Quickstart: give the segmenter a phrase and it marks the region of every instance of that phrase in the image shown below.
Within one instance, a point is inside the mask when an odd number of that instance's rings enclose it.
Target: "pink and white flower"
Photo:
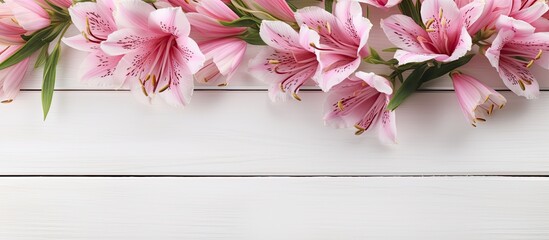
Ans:
[[[539,85],[534,76],[529,69],[535,63],[546,69],[549,69],[549,56],[542,53],[549,50],[549,33],[535,33],[535,28],[526,22],[506,16],[501,16],[498,20],[496,26],[500,29],[490,48],[486,50],[485,54],[493,67],[495,67],[506,86],[519,96],[523,96],[529,99],[536,98],[539,94]]]
[[[373,6],[379,8],[383,9],[387,9],[395,6],[399,4],[402,0],[359,0],[359,2],[365,3]]]
[[[248,11],[260,19],[269,20],[278,20],[286,22],[291,24],[296,22],[295,18],[294,13],[286,1],[287,0],[241,0],[246,6],[241,6],[235,5],[244,11]]]
[[[511,6],[511,1],[491,0],[463,0],[461,1],[455,1],[457,5],[460,9],[460,11],[465,22],[466,27],[470,35],[473,36],[477,33],[482,30],[484,34],[483,38],[487,38],[495,32],[495,23],[498,17],[502,15],[506,15],[509,13]]]
[[[510,10],[509,16],[515,19],[524,21],[531,24],[538,21],[549,9],[549,5],[548,5],[546,0],[512,0],[512,4]]]
[[[379,136],[382,142],[391,142],[396,143],[396,133],[395,112],[391,111],[386,108],[393,91],[391,83],[386,79],[373,73],[357,72],[356,74],[337,85],[329,92],[328,98],[325,106],[325,124],[338,128],[354,126],[357,130],[355,134],[360,135],[376,124],[379,129]]]
[[[316,80],[323,91],[327,91],[354,73],[358,68],[363,58],[369,55],[368,47],[366,45],[372,25],[368,19],[363,17],[361,5],[357,1],[349,0],[339,0],[335,5],[332,14],[319,7],[307,7],[300,9],[296,12],[296,18],[299,25],[303,27],[304,25],[311,29],[315,30],[320,36],[320,43],[318,46],[314,44],[310,45],[319,50],[319,57],[322,67],[322,71],[320,75]]]
[[[187,13],[190,12],[197,12],[196,7],[203,1],[201,0],[167,0],[167,2],[171,4],[174,7],[181,7],[183,11]],[[231,2],[231,0],[220,0],[224,3],[227,4]]]
[[[220,0],[202,0],[196,7],[196,13],[188,13],[187,16],[192,27],[191,36],[197,41],[200,48],[206,57],[206,61],[204,65],[195,75],[195,79],[200,82],[210,84],[222,86],[227,85],[243,60],[247,47],[247,43],[238,37],[248,30],[244,27],[230,27],[222,25],[219,21],[230,22],[240,18],[233,11]]]
[[[81,34],[72,37],[64,38],[63,42],[71,47],[83,51],[90,53],[82,62],[79,72],[79,79],[84,82],[99,85],[109,85],[120,86],[123,79],[114,79],[114,73],[117,65],[122,57],[122,55],[112,56],[104,53],[100,46],[103,41],[107,40],[108,35],[117,30],[113,14],[115,8],[113,0],[98,0],[95,2],[81,2],[69,8],[69,11],[72,21]]]
[[[29,66],[30,59],[28,58],[14,65],[4,69],[0,71],[0,103],[8,103],[12,102],[15,97],[19,92],[26,72]],[[20,45],[16,45],[0,46],[0,62],[4,61],[11,56],[23,46],[21,43]]]
[[[290,96],[297,100],[301,100],[298,94],[299,89],[314,76],[318,76],[322,69],[318,59],[318,51],[310,45],[319,46],[319,35],[315,32],[305,26],[301,28],[298,34],[289,24],[279,21],[271,21],[263,20],[261,26],[260,31],[260,35],[263,40],[269,47],[263,49],[255,58],[251,60],[249,65],[251,71],[258,74],[260,79],[264,79],[270,82],[269,95],[272,101],[285,100]]]
[[[120,2],[115,17],[118,29],[108,36],[107,40],[101,43],[101,47],[104,52],[112,56],[123,55],[116,69],[114,77],[123,80],[138,96],[145,96],[148,101],[152,100],[154,96],[158,94],[169,104],[175,106],[185,106],[190,100],[194,84],[192,74],[196,73],[203,65],[205,58],[195,41],[188,37],[190,32],[190,25],[181,8],[165,8],[156,10],[150,5],[138,0]]]
[[[450,73],[458,101],[461,109],[467,121],[476,127],[477,123],[486,121],[485,116],[490,115],[496,107],[499,109],[503,108],[506,103],[506,99],[500,94],[494,90],[484,85],[474,78],[468,75],[456,71],[451,73]]]
[[[450,62],[458,59],[463,56],[471,49],[472,43],[472,39],[468,32],[465,19],[469,19],[469,22],[475,22],[481,11],[466,11],[462,14],[454,1],[450,0],[427,0],[423,2],[421,9],[421,16],[426,28],[425,29],[415,23],[413,19],[404,15],[394,15],[381,21],[381,26],[387,36],[391,42],[401,49],[397,50],[394,57],[398,60],[400,65],[412,62],[422,62],[433,59],[440,62]]]

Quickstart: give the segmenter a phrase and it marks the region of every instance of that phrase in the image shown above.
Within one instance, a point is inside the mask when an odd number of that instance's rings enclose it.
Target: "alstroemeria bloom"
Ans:
[[[21,36],[26,34],[28,31],[22,28],[14,19],[15,17],[12,11],[12,4],[8,3],[0,4],[0,43],[10,45],[15,44],[19,44],[24,42]]]
[[[396,143],[396,133],[395,112],[386,109],[393,91],[391,83],[386,79],[373,73],[357,72],[355,75],[347,79],[333,88],[329,93],[325,107],[325,120],[326,124],[337,128],[349,127],[354,126],[357,130],[355,134],[359,135],[370,129],[372,125],[377,125],[379,129],[379,136],[382,142],[392,142]]]
[[[402,0],[357,0],[360,2],[368,4],[373,6],[379,8],[385,9],[390,8],[399,4]]]
[[[298,23],[301,26],[305,25],[314,30],[320,35],[320,45],[311,44],[313,47],[319,50],[321,66],[323,67],[321,76],[316,80],[323,91],[327,91],[348,77],[357,70],[363,58],[369,55],[368,47],[366,45],[372,25],[368,19],[362,16],[362,9],[360,3],[350,0],[339,0],[335,5],[333,11],[333,15],[319,7],[306,7],[298,10],[295,15]]]
[[[175,7],[181,7],[184,12],[197,12],[196,7],[203,1],[201,0],[167,0],[168,3]],[[232,1],[230,0],[220,0],[226,4],[230,3]]]
[[[476,127],[477,122],[482,122],[486,121],[485,116],[487,115],[491,115],[495,108],[502,109],[506,102],[506,99],[500,94],[494,90],[487,87],[471,76],[455,71],[450,74],[452,79],[456,95],[461,109],[467,121]]]
[[[117,28],[113,18],[114,4],[113,0],[98,0],[95,2],[81,2],[69,8],[69,11],[72,21],[81,34],[71,37],[62,39],[64,43],[76,49],[91,53],[82,61],[79,73],[79,79],[84,82],[91,83],[98,85],[112,85],[118,86],[122,83],[114,80],[122,81],[124,79],[117,79],[113,78],[116,67],[122,56],[111,56],[104,53],[99,44],[107,39],[108,35],[114,32]]]
[[[470,35],[473,36],[481,30],[485,31],[485,36],[481,37],[487,38],[495,32],[495,23],[500,15],[507,15],[509,12],[512,4],[511,0],[502,1],[500,0],[466,0],[458,1],[456,0],[455,2],[460,9],[462,16],[470,17],[474,17],[477,19],[464,19],[467,29]],[[480,11],[480,15],[478,15]]]
[[[190,100],[194,84],[192,74],[196,73],[203,65],[205,58],[195,41],[188,37],[190,32],[190,25],[181,8],[166,8],[155,10],[151,5],[139,0],[119,2],[115,18],[118,30],[109,35],[106,41],[101,43],[101,47],[104,52],[111,55],[124,55],[116,68],[114,77],[125,81],[138,96],[144,96],[150,101],[154,95],[158,94],[169,104],[175,106],[185,106]]]
[[[14,65],[4,69],[0,71],[0,103],[8,103],[12,102],[15,97],[19,92],[21,87],[22,81],[27,70],[31,59],[27,58]],[[0,46],[0,62],[2,62],[19,50],[23,45],[10,45],[6,46]]]
[[[509,16],[515,19],[524,21],[531,24],[538,21],[549,9],[549,5],[548,5],[546,0],[512,0],[512,5],[510,11]]]
[[[261,19],[268,20],[278,20],[283,21],[289,23],[295,23],[296,21],[294,15],[294,13],[291,8],[285,0],[241,0],[246,6],[235,6],[244,11],[247,11],[253,14],[257,17]]]
[[[519,96],[523,96],[529,99],[536,98],[539,94],[539,86],[535,78],[529,68],[535,63],[546,69],[549,69],[549,56],[542,53],[549,50],[549,33],[535,33],[535,28],[523,21],[514,19],[507,16],[501,16],[496,24],[497,28],[500,29],[490,48],[487,49],[485,54],[493,67],[495,67],[506,86]]]
[[[238,37],[247,30],[243,27],[228,27],[221,24],[220,21],[229,22],[234,21],[240,17],[220,0],[202,0],[196,8],[197,13],[188,13],[187,16],[192,27],[191,36],[198,42],[200,49],[206,56],[206,62],[203,68],[198,71],[195,75],[196,80],[204,83],[222,86],[226,85],[231,79],[243,60],[247,47],[247,43]]]
[[[400,65],[412,62],[422,62],[433,59],[440,62],[450,62],[458,59],[463,56],[471,49],[472,43],[471,37],[468,33],[465,19],[470,19],[470,23],[474,21],[480,16],[480,11],[466,11],[462,14],[454,1],[450,0],[425,0],[421,7],[421,16],[426,28],[425,29],[416,24],[412,18],[404,15],[394,15],[382,20],[380,25],[391,42],[401,49],[396,51],[394,58],[398,60]]]
[[[260,35],[264,42],[269,46],[261,51],[255,58],[250,61],[250,70],[258,74],[260,79],[264,79],[270,82],[269,95],[272,101],[282,100],[286,100],[288,96],[292,96],[295,100],[300,100],[298,94],[299,88],[314,76],[320,74],[321,69],[317,55],[317,50],[311,46],[311,43],[319,46],[319,35],[312,30],[303,26],[298,34],[290,25],[280,21],[270,21],[264,20],[261,25],[260,30]]]
[[[6,0],[5,3],[13,15],[16,21],[17,25],[24,29],[29,33],[39,30],[46,27],[50,25],[50,20],[49,16],[47,12],[43,7],[47,6],[45,2],[32,0]]]

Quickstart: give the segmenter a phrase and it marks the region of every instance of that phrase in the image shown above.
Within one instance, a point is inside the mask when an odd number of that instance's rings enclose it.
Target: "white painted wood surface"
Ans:
[[[127,90],[83,85],[75,77],[84,54],[64,47],[52,109],[46,122],[42,121],[40,98],[41,70],[30,72],[20,95],[13,103],[0,105],[0,240],[129,239],[264,239],[329,240],[382,239],[549,239],[549,111],[549,91],[543,91],[539,100],[527,101],[507,91],[502,91],[509,101],[505,109],[499,111],[476,129],[465,122],[448,78],[430,83],[397,110],[398,146],[384,146],[378,143],[375,132],[356,137],[351,129],[331,129],[323,126],[322,113],[324,94],[308,86],[300,95],[304,101],[273,104],[268,100],[265,82],[255,78],[242,69],[227,88],[199,86],[190,106],[182,110],[161,106],[147,106],[136,102]],[[480,56],[474,58],[466,71],[499,90],[506,88],[488,62]],[[377,49],[390,47],[378,28],[374,28],[370,44]],[[542,89],[549,90],[546,71],[534,68]],[[365,65],[360,69],[384,73],[383,67]],[[247,55],[252,58],[259,49],[253,46]],[[373,11],[375,23],[383,15]]]
[[[163,106],[147,106],[135,101],[129,92],[56,92],[52,110],[47,121],[41,121],[40,92],[24,92],[16,102],[2,107],[0,150],[0,174],[162,174],[205,175],[278,174],[286,175],[335,174],[367,175],[376,174],[544,174],[549,172],[549,134],[548,115],[549,93],[543,93],[537,101],[527,101],[506,92],[509,102],[505,108],[495,113],[486,123],[474,128],[463,119],[456,98],[452,92],[422,92],[413,96],[397,112],[397,124],[400,143],[394,146],[379,145],[375,132],[356,137],[352,129],[332,129],[324,126],[322,119],[323,94],[319,92],[302,92],[302,102],[272,104],[264,92],[233,92],[197,91],[189,108],[179,110]]]
[[[305,240],[407,239],[491,240],[508,239],[549,239],[549,180],[544,178],[457,177],[440,178],[153,178],[0,178],[0,191],[7,192],[0,199],[0,239],[20,240],[99,239],[176,239]]]

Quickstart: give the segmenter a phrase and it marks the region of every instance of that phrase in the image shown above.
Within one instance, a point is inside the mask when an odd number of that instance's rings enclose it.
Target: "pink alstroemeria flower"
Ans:
[[[123,80],[139,96],[145,96],[148,101],[153,100],[153,96],[158,94],[169,104],[173,106],[185,106],[190,100],[194,84],[192,74],[196,73],[203,65],[205,58],[195,41],[188,37],[190,32],[190,25],[181,8],[165,8],[156,10],[150,5],[140,0],[119,2],[115,18],[118,30],[109,35],[106,41],[101,43],[101,47],[104,52],[112,56],[123,55],[116,69],[114,77]]]
[[[500,15],[507,15],[510,10],[512,2],[511,1],[491,0],[464,0],[458,1],[456,0],[455,2],[460,9],[462,16],[471,17],[471,19],[464,18],[467,30],[472,37],[477,33],[482,30],[484,34],[483,38],[487,38],[495,32],[495,23]],[[473,16],[477,19],[472,19]]]
[[[450,0],[427,0],[423,2],[421,9],[421,15],[427,29],[425,29],[416,24],[412,18],[404,15],[393,15],[388,18],[381,20],[381,27],[391,42],[401,49],[397,50],[394,56],[399,62],[400,65],[412,62],[422,62],[433,59],[440,62],[450,62],[458,59],[466,54],[471,48],[472,44],[472,40],[467,30],[466,22],[475,22],[481,11],[466,11],[462,14],[454,1]]]
[[[524,21],[528,23],[534,23],[544,15],[549,10],[549,6],[546,0],[512,0],[512,5],[510,11],[509,16],[515,19]]]
[[[519,96],[523,96],[529,99],[536,98],[539,94],[539,86],[534,76],[528,69],[535,63],[546,69],[549,69],[549,56],[542,53],[549,50],[549,33],[545,32],[541,33],[535,33],[535,28],[526,22],[506,16],[501,16],[496,23],[497,28],[500,29],[490,48],[486,50],[485,54],[493,67],[495,67],[506,86]]]
[[[354,126],[357,130],[355,134],[360,135],[369,129],[373,125],[377,125],[379,129],[379,136],[382,142],[391,142],[396,143],[396,133],[395,112],[386,109],[393,91],[391,83],[386,79],[373,73],[357,72],[356,74],[337,85],[329,92],[325,107],[325,124],[338,128]]]
[[[19,92],[23,81],[22,81],[29,66],[30,59],[28,58],[14,65],[4,69],[0,71],[0,103],[8,103],[12,102],[15,97]],[[23,46],[21,43],[20,45],[16,45],[0,46],[0,62],[2,62],[19,50]]]
[[[249,11],[257,17],[261,19],[268,20],[278,20],[283,21],[289,23],[296,23],[294,13],[291,8],[285,0],[241,0],[247,7],[240,6],[236,6],[244,11]]]
[[[171,4],[174,7],[181,7],[184,12],[188,13],[193,12],[197,12],[196,7],[203,1],[201,0],[167,0],[167,2]],[[232,1],[230,0],[219,0],[226,4],[230,3]]]
[[[32,0],[6,0],[5,3],[13,15],[18,25],[28,33],[28,34],[46,27],[50,25],[50,19],[47,11],[43,8],[47,6],[45,2]]]
[[[21,35],[25,35],[28,31],[24,29],[15,21],[14,22],[15,17],[12,11],[12,4],[8,3],[0,4],[0,44],[5,44],[10,45],[23,43],[24,41],[21,37]]]
[[[317,46],[319,45],[319,34],[303,25],[298,34],[289,24],[279,21],[271,21],[263,20],[260,29],[260,35],[263,40],[269,47],[263,49],[255,58],[251,60],[249,66],[251,71],[258,74],[260,79],[264,79],[270,82],[269,95],[272,101],[285,100],[290,96],[297,100],[301,100],[297,93],[302,85],[303,85],[314,76],[319,75],[321,70],[316,49],[312,47],[312,43]]]
[[[359,2],[365,3],[373,6],[377,8],[386,9],[393,7],[399,4],[402,0],[359,0]]]
[[[114,79],[114,73],[117,65],[122,57],[122,55],[114,56],[106,55],[100,47],[100,44],[107,39],[108,35],[114,32],[117,28],[114,21],[113,12],[115,7],[113,0],[98,0],[95,2],[81,2],[69,8],[69,11],[72,21],[81,34],[63,39],[64,43],[71,47],[82,51],[89,52],[89,55],[84,59],[80,66],[79,75],[79,79],[84,82],[99,85],[107,85],[120,86],[123,79]]]
[[[198,42],[200,49],[206,56],[206,64],[195,75],[195,79],[200,82],[214,85],[223,86],[227,85],[243,60],[247,47],[247,43],[238,37],[247,30],[243,27],[228,27],[221,24],[220,21],[229,22],[234,21],[240,17],[220,0],[202,0],[196,7],[197,13],[188,13],[187,16],[192,27],[191,36]]]
[[[486,121],[485,116],[487,115],[491,115],[496,106],[499,109],[503,108],[507,100],[500,94],[491,88],[487,87],[471,76],[455,71],[450,74],[458,100],[461,109],[467,121],[476,127],[477,123]]]
[[[312,44],[311,46],[319,50],[319,58],[323,69],[320,77],[316,80],[320,87],[324,91],[328,91],[334,86],[341,82],[357,70],[363,58],[369,55],[368,47],[366,45],[372,25],[368,19],[363,17],[361,5],[357,1],[349,0],[339,0],[335,5],[333,11],[333,15],[319,7],[306,7],[298,10],[295,15],[298,23],[302,27],[304,25],[311,29],[315,30],[320,36],[320,42],[319,46]]]
[[[0,4],[0,62],[3,62],[17,52],[26,43],[21,35],[29,35],[43,27],[43,22],[33,20],[40,20],[41,15],[45,17],[46,26],[49,25],[49,21],[48,14],[39,6],[33,1],[26,2],[28,4],[18,5],[24,1],[9,0],[4,3]],[[0,103],[8,103],[12,102],[16,95],[19,93],[22,82],[30,62],[29,57],[14,65],[0,71]]]

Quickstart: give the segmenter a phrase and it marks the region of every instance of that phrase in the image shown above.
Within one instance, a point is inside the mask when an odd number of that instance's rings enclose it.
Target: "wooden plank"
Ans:
[[[548,178],[453,178],[4,178],[0,179],[0,235],[4,239],[33,240],[84,239],[194,239],[198,240],[207,239],[277,240],[282,239],[348,240],[355,239],[495,239],[547,239],[549,232],[549,184]]]
[[[80,63],[79,59],[83,59],[87,53],[79,52],[64,45],[61,59],[58,68],[58,75],[56,85],[56,89],[112,89],[112,87],[102,87],[86,85],[77,79]],[[493,67],[491,67],[486,59],[482,56],[476,56],[467,67],[463,69],[464,72],[475,76],[487,84],[499,90],[506,88]],[[197,86],[198,89],[267,89],[266,79],[258,79],[248,72],[246,67],[241,67],[229,86],[221,88],[214,86]],[[377,49],[387,59],[392,58],[392,53],[386,53],[380,51],[383,49],[393,47],[387,39],[379,26],[379,20],[388,16],[393,12],[387,12],[371,8],[371,20],[374,25],[370,35],[369,45]],[[42,69],[30,71],[23,85],[23,89],[41,89]],[[434,81],[425,86],[424,89],[453,89],[451,81],[448,77],[444,77],[439,80]],[[371,65],[364,63],[359,69],[369,72],[375,72],[379,74],[387,74],[391,72],[386,67],[377,65]],[[536,66],[533,68],[534,74],[540,78],[540,87],[543,89],[549,89],[549,81],[543,81],[547,71]],[[257,55],[261,47],[254,46],[250,46],[242,65],[247,66],[248,60]],[[76,29],[72,29],[71,33],[66,36],[71,36],[77,34]]]
[[[394,146],[381,146],[374,131],[357,137],[352,129],[331,129],[323,125],[322,110],[324,95],[319,92],[302,92],[303,102],[272,104],[268,99],[266,92],[245,91],[233,92],[220,92],[202,91],[196,93],[190,106],[182,110],[164,106],[147,106],[135,101],[129,92],[56,92],[53,106],[47,121],[42,122],[40,92],[25,92],[13,103],[0,106],[2,113],[0,120],[0,175],[23,174],[125,174],[240,175],[244,174],[303,175],[347,174],[351,175],[404,174],[549,174],[549,124],[549,114],[546,110],[549,103],[549,93],[543,92],[539,100],[528,101],[504,91],[509,102],[505,109],[496,112],[486,123],[474,128],[464,120],[453,92],[419,92],[397,110],[397,124],[400,143]]]

